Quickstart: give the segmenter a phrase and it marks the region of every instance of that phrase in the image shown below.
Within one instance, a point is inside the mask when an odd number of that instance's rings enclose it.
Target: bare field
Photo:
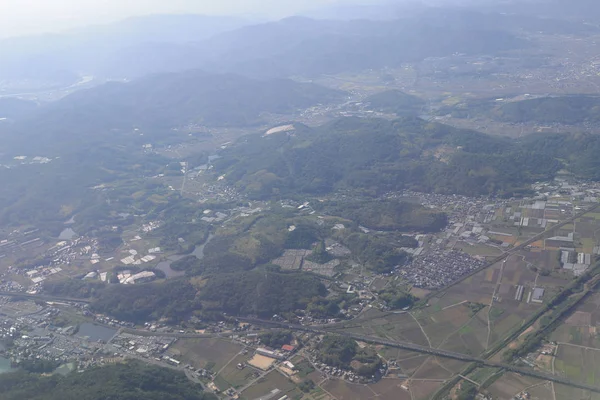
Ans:
[[[330,380],[321,385],[323,389],[330,393],[339,400],[373,399],[377,394],[367,386],[365,385],[352,384],[343,380]],[[410,400],[410,395],[406,398]]]

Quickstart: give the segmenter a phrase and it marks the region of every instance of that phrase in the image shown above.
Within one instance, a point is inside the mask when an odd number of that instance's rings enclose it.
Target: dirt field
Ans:
[[[259,354],[255,354],[248,362],[248,364],[264,371],[268,370],[276,361],[275,359],[264,356]]]

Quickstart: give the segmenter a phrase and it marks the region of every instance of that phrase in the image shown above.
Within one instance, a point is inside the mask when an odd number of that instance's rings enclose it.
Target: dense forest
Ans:
[[[217,400],[214,395],[202,392],[201,386],[192,383],[181,373],[136,362],[130,362],[123,364],[93,368],[82,373],[73,373],[63,377],[59,375],[43,376],[21,372],[8,373],[0,375],[0,399],[5,400],[95,400],[101,399],[122,400]]]
[[[492,108],[490,115],[495,119],[507,122],[520,123],[526,122],[547,123],[575,124],[585,122],[597,123],[600,119],[600,97],[594,96],[581,96],[546,97],[506,103]]]
[[[360,375],[369,376],[375,373],[381,364],[381,360],[374,350],[367,348],[360,348],[355,340],[346,337],[333,335],[326,335],[318,347],[318,360],[328,365],[348,370],[353,370]]]
[[[403,265],[410,260],[410,255],[404,251],[400,250],[386,239],[380,237],[354,232],[341,237],[341,242],[350,249],[355,260],[377,273],[390,273],[396,266]]]
[[[415,96],[407,94],[398,90],[390,90],[367,97],[364,101],[368,106],[369,109],[382,112],[395,114],[399,116],[419,114],[425,103],[423,100]]]
[[[475,195],[513,196],[529,192],[529,185],[535,181],[552,178],[563,166],[560,162],[541,151],[521,146],[516,142],[471,131],[457,129],[444,125],[407,117],[392,121],[377,119],[343,118],[316,128],[297,125],[294,136],[283,133],[266,136],[253,135],[241,138],[237,145],[225,150],[216,164],[216,171],[229,181],[255,198],[268,198],[289,194],[324,194],[336,189],[347,188],[361,189],[370,194],[380,194],[386,191],[408,188],[418,191]]]
[[[456,118],[467,118],[471,116],[481,116],[504,122],[515,123],[562,124],[597,123],[600,119],[600,97],[587,95],[570,95],[568,96],[558,96],[534,98],[516,101],[497,101],[493,99],[479,99],[475,101],[469,101],[450,106],[443,106],[437,111],[437,115],[451,115]]]
[[[327,292],[325,287],[317,277],[302,273],[282,273],[271,270],[267,267],[263,270],[259,270],[234,274],[227,274],[217,275],[209,279],[200,296],[206,310],[224,311],[233,315],[251,314],[270,318],[275,314],[294,311],[299,308],[305,308],[311,298],[325,296]]]
[[[192,312],[202,307],[197,296],[197,289],[187,281],[181,280],[170,280],[163,283],[157,283],[129,285],[113,285],[100,292],[98,296],[92,304],[92,309],[97,312],[109,314],[118,319],[137,323],[141,323],[152,320],[158,320],[164,318],[173,322],[178,322],[187,317]]]

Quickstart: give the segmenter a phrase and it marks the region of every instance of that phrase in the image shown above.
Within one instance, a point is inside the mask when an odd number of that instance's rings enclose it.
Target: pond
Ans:
[[[66,228],[61,232],[59,236],[59,240],[70,240],[77,236],[77,233],[71,228]]]
[[[185,256],[170,256],[167,260],[159,263],[155,268],[164,272],[167,278],[167,279],[172,278],[180,277],[185,275],[185,271],[176,271],[170,268],[172,263],[179,260]],[[214,238],[214,235],[211,233],[203,244],[199,246],[196,246],[194,250],[191,254],[195,256],[199,259],[203,259],[205,246]]]
[[[75,364],[73,363],[66,363],[68,364],[64,364],[59,367],[52,373],[57,374],[64,376],[68,375],[71,372],[75,369]]]
[[[13,369],[11,366],[11,360],[3,357],[0,357],[0,374],[12,371]]]
[[[112,338],[118,330],[98,325],[91,323],[84,323],[80,325],[78,333],[76,335],[79,337],[88,337],[92,341],[96,341],[101,340],[106,342]]]

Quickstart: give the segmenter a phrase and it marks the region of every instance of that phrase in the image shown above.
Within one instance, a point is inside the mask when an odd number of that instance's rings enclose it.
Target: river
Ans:
[[[170,268],[172,263],[181,259],[186,256],[179,255],[167,257],[167,260],[159,263],[156,268],[164,272],[167,278],[168,279],[182,276],[186,275],[184,271],[176,271]],[[202,245],[196,246],[194,250],[191,254],[195,256],[199,259],[203,259],[205,246],[214,238],[214,234],[210,233],[206,241]]]

